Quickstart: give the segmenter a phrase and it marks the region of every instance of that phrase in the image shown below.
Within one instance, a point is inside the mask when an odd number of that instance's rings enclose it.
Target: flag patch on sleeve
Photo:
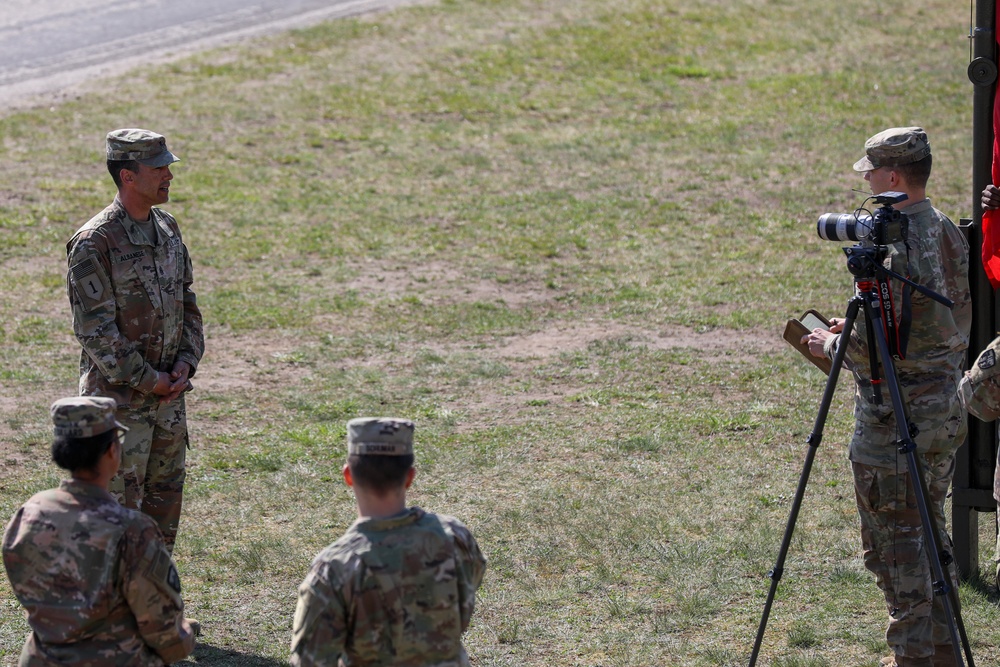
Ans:
[[[111,292],[105,272],[98,262],[91,257],[87,257],[70,268],[70,281],[80,301],[88,311],[108,300],[111,296]]]

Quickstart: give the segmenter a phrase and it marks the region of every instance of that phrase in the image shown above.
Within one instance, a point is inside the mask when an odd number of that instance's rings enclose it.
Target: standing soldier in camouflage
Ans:
[[[121,436],[126,427],[115,420],[116,401],[102,397],[77,397],[58,400],[51,409],[55,435],[51,452],[56,464],[71,472],[71,479],[63,481],[58,488],[37,493],[16,512],[5,529],[2,548],[3,562],[14,593],[26,610],[31,631],[21,653],[20,667],[63,665],[94,667],[111,664],[150,667],[179,661],[192,653],[198,622],[184,619],[179,576],[157,526],[149,517],[119,505],[106,488],[118,470],[122,451]]]
[[[919,127],[883,130],[866,141],[866,155],[853,166],[869,182],[873,195],[896,190],[909,197],[895,206],[909,218],[907,240],[887,246],[886,267],[955,302],[951,309],[893,279],[891,300],[900,331],[908,331],[908,339],[900,343],[906,357],[895,362],[903,401],[908,406],[910,422],[919,429],[915,439],[941,547],[950,552],[952,543],[946,527],[944,503],[955,469],[955,452],[966,437],[967,421],[957,395],[971,326],[968,243],[953,222],[932,206],[925,193],[932,160],[927,134]],[[856,380],[855,429],[849,449],[855,483],[865,566],[874,573],[885,598],[890,617],[886,638],[895,655],[883,659],[882,664],[903,667],[943,667],[957,664],[944,602],[933,594],[930,556],[924,546],[923,528],[905,458],[897,448],[900,435],[888,396],[880,405],[873,402],[865,322],[857,322],[845,356]],[[818,328],[804,338],[814,355],[833,357],[844,323],[837,318],[829,331]],[[958,584],[953,562],[948,568],[954,587]]]
[[[168,201],[172,174],[169,166],[178,159],[168,150],[163,136],[146,130],[122,128],[106,135],[107,167],[119,191],[112,204],[78,230],[67,245],[68,259],[67,281],[75,334],[82,346],[79,394],[113,397],[118,405],[117,418],[129,428],[124,444],[121,470],[112,482],[110,491],[128,508],[139,509],[157,522],[169,550],[173,549],[180,517],[188,437],[184,396],[204,351],[202,320],[192,287],[192,264],[174,217],[154,206]]]
[[[337,667],[339,659],[346,667],[386,666],[403,667],[468,667],[469,661],[461,641],[473,615],[475,594],[484,576],[486,561],[469,529],[455,518],[406,507],[406,492],[414,478],[413,423],[407,420],[363,418],[348,422],[348,461],[343,470],[344,480],[355,494],[359,517],[344,535],[317,556],[300,588],[293,628],[291,663],[301,667],[322,666]]]

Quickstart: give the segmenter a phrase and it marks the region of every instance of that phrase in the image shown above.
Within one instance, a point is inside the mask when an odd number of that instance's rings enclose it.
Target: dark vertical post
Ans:
[[[992,182],[993,126],[993,109],[997,75],[997,43],[994,31],[997,0],[976,0],[975,25],[971,34],[973,57],[967,73],[974,86],[973,107],[973,165],[972,202],[973,220],[962,220],[970,245],[970,282],[973,304],[973,317],[967,366],[971,365],[996,334],[994,292],[983,269],[981,257],[982,237],[982,211],[980,196],[986,185]],[[952,519],[956,561],[960,575],[964,578],[979,573],[978,511],[996,511],[996,503],[992,496],[997,440],[996,426],[969,416],[969,440],[959,449],[953,488]]]

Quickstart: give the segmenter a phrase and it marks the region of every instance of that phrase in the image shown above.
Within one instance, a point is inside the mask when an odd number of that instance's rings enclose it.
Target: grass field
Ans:
[[[784,321],[810,307],[840,315],[853,288],[839,245],[818,240],[814,222],[821,212],[853,210],[866,184],[850,170],[868,136],[888,126],[922,124],[934,145],[933,202],[955,220],[971,215],[971,85],[967,80],[969,7],[942,0],[819,3],[807,0],[445,0],[436,4],[335,22],[140,70],[64,104],[0,114],[0,512],[4,521],[31,493],[55,485],[61,474],[47,459],[49,403],[75,391],[77,355],[63,283],[65,240],[114,196],[103,162],[103,136],[118,126],[162,131],[179,157],[168,210],[178,218],[195,263],[195,288],[206,319],[207,351],[188,402],[193,445],[177,557],[189,610],[206,628],[192,664],[277,666],[286,660],[296,590],[313,556],[353,521],[352,498],[340,479],[346,420],[361,415],[402,416],[416,420],[419,471],[412,502],[466,520],[491,561],[466,646],[476,666],[733,666],[747,663],[823,386],[823,376],[780,340]],[[827,424],[758,664],[786,667],[872,667],[885,652],[882,598],[861,562],[853,490],[844,445],[851,428],[849,377],[845,377]],[[997,591],[980,581],[961,589],[964,618],[979,665],[1000,664],[1000,612]],[[5,580],[0,581],[0,664],[15,665],[27,626]],[[993,518],[983,516],[983,568],[989,575]]]

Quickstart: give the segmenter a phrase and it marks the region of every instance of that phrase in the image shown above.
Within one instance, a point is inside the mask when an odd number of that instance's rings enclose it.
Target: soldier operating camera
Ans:
[[[925,192],[932,161],[927,134],[919,126],[887,129],[866,140],[866,154],[853,167],[864,174],[874,196],[897,191],[907,196],[894,204],[905,217],[898,233],[886,232],[888,238],[870,240],[883,246],[877,260],[886,269],[953,302],[951,308],[901,280],[889,279],[879,295],[887,326],[893,326],[896,346],[892,354],[903,400],[908,409],[929,500],[944,549],[950,553],[952,543],[945,527],[944,502],[955,468],[955,451],[965,439],[967,427],[958,392],[971,324],[968,243],[950,219],[932,206]],[[803,338],[813,355],[832,357],[839,344],[848,344],[844,360],[856,378],[855,427],[849,446],[866,568],[873,572],[885,598],[889,619],[886,639],[893,653],[881,663],[901,667],[940,667],[957,664],[947,612],[941,599],[934,594],[930,560],[924,548],[924,529],[906,463],[896,445],[902,439],[892,406],[872,392],[873,372],[866,324],[860,321],[843,342],[844,320],[834,319],[829,330],[815,329]],[[826,219],[828,234],[848,238],[848,220]],[[953,562],[947,575],[958,586]],[[857,236],[862,217],[851,231]]]

